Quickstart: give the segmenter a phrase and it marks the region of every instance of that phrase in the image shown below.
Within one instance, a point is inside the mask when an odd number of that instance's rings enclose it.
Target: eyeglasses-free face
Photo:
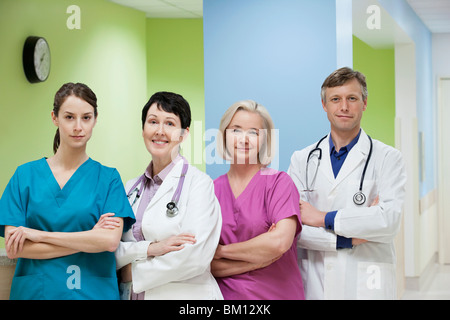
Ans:
[[[190,128],[182,129],[180,119],[177,115],[158,109],[156,103],[149,108],[143,130],[142,135],[147,149],[152,156],[153,161],[161,161],[167,164],[171,162],[178,154],[178,146],[182,141],[185,135],[187,135]]]

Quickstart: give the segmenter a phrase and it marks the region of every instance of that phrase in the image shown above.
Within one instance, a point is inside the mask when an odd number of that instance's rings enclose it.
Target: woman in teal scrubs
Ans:
[[[54,155],[49,158],[43,158],[19,166],[7,186],[0,201],[0,236],[5,237],[5,245],[8,257],[18,259],[11,288],[10,299],[119,299],[114,252],[118,245],[123,231],[128,229],[134,222],[134,215],[128,202],[120,176],[116,169],[106,167],[88,157],[86,153],[86,145],[91,135],[97,119],[97,100],[95,94],[84,84],[69,83],[62,86],[56,94],[52,116],[53,123],[58,127],[54,143]]]

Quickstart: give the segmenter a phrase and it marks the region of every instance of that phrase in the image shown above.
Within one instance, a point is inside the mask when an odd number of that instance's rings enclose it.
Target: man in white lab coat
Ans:
[[[393,241],[400,227],[405,191],[406,175],[401,153],[397,150],[369,137],[360,126],[361,118],[367,106],[367,87],[364,75],[349,68],[342,68],[335,71],[324,81],[321,92],[323,109],[327,114],[332,131],[321,140],[293,154],[288,172],[297,186],[301,196],[300,205],[302,220],[304,227],[298,242],[298,257],[307,299],[396,299],[395,263],[396,259]]]

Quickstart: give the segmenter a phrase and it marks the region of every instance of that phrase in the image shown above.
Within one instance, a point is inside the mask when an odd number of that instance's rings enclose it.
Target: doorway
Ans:
[[[450,197],[447,196],[450,194],[450,167],[449,163],[450,151],[450,126],[446,125],[450,122],[450,77],[439,78],[438,89],[438,140],[439,146],[438,157],[438,171],[439,199],[438,203],[439,229],[439,262],[442,264],[450,264],[450,232],[447,231],[450,230]]]

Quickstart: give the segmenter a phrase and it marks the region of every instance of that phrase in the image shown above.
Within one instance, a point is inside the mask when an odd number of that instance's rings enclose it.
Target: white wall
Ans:
[[[445,204],[444,201],[447,195],[444,194],[443,184],[448,179],[446,174],[442,167],[443,166],[448,166],[448,162],[442,158],[442,143],[448,143],[449,136],[442,136],[440,129],[444,125],[442,117],[442,112],[439,107],[439,78],[450,78],[450,62],[448,58],[448,52],[450,52],[450,33],[445,34],[433,34],[432,39],[433,69],[433,93],[434,91],[433,101],[436,108],[441,114],[437,120],[436,127],[438,139],[437,151],[438,153],[437,161],[436,165],[438,169],[437,175],[438,187],[437,223],[439,227],[437,243],[437,251],[439,251],[439,257],[440,263],[448,263],[450,254],[448,239],[448,230],[449,226],[447,221],[444,216],[448,217],[448,213],[443,210]],[[440,164],[438,159],[442,159]]]
[[[446,76],[446,77],[450,76],[450,62],[449,58],[450,46],[450,33],[444,33],[442,34],[433,34],[432,37],[433,71],[434,78],[436,82],[437,77],[442,76]]]

